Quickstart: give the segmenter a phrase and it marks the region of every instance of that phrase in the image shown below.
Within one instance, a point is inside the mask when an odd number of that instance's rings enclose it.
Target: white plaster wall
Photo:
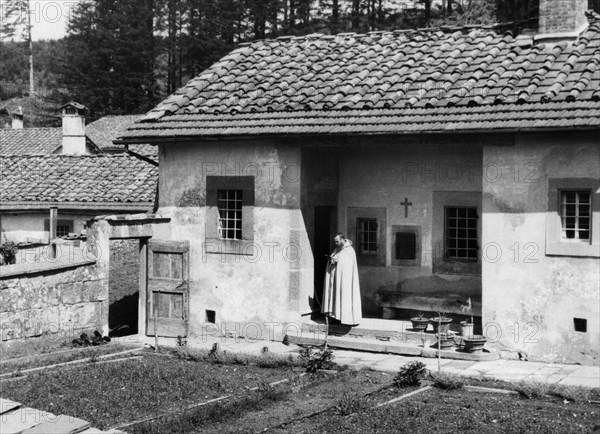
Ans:
[[[548,178],[600,178],[600,144],[589,135],[554,135],[517,136],[515,146],[484,147],[484,171],[484,199],[483,234],[484,248],[483,275],[483,317],[488,338],[496,347],[532,359],[562,362],[598,363],[600,340],[600,259],[545,255]],[[587,318],[587,333],[574,332],[573,318]]]
[[[204,323],[206,309],[215,310],[219,334],[247,335],[253,337],[259,333],[261,338],[280,338],[287,323],[299,324],[301,310],[307,310],[309,291],[312,296],[312,255],[299,205],[300,195],[300,180],[295,171],[300,169],[300,152],[298,148],[280,147],[274,144],[234,143],[206,144],[161,146],[160,186],[158,215],[172,218],[171,223],[155,230],[154,239],[188,240],[190,244],[190,334],[197,336],[208,332]],[[255,254],[251,256],[223,254],[210,254],[205,252],[206,197],[206,175],[223,176],[255,176],[254,237]]]
[[[13,213],[3,212],[0,214],[2,233],[3,238],[5,233],[7,240],[18,242],[26,242],[30,239],[34,239],[48,241],[49,233],[44,230],[44,220],[49,219],[49,213]],[[85,225],[85,222],[92,217],[88,215],[64,214],[59,213],[59,220],[73,220],[74,224],[73,229],[74,233],[81,233]]]

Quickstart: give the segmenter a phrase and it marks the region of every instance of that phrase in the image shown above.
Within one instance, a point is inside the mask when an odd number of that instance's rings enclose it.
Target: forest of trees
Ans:
[[[539,0],[226,0],[81,0],[71,16],[66,37],[60,40],[36,41],[31,45],[34,61],[36,89],[40,89],[46,97],[65,100],[74,99],[87,105],[92,119],[109,114],[143,113],[241,42],[281,36],[315,33],[361,32],[446,25],[475,24],[512,21],[525,21],[536,17]],[[12,84],[19,91],[27,91],[29,83],[29,46],[27,38],[15,38],[15,25],[27,26],[27,22],[0,27],[0,82]],[[0,0],[21,8],[28,0]],[[590,0],[590,6],[598,7],[598,0]],[[10,8],[4,8],[4,13],[10,13]]]

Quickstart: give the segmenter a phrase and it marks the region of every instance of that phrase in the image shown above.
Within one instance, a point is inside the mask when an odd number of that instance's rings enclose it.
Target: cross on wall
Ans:
[[[405,198],[403,203],[402,201],[400,204],[400,205],[405,207],[405,218],[409,217],[408,216],[408,207],[413,205],[413,203],[412,202],[408,202],[408,198]]]

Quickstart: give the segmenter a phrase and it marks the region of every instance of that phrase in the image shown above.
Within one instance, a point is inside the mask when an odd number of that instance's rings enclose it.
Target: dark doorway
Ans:
[[[110,240],[109,298],[109,324],[110,336],[124,336],[138,333],[138,311],[139,289],[139,239],[134,239]]]
[[[326,255],[329,255],[333,249],[333,238],[336,232],[337,224],[337,214],[335,206],[315,206],[314,223],[314,273],[315,303],[313,303],[313,312],[319,312],[323,293],[323,288],[324,276],[326,271],[327,261]]]

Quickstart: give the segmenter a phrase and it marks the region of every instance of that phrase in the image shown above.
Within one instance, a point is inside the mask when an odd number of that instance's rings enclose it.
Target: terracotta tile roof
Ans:
[[[174,131],[181,127],[190,136],[232,135],[243,132],[281,134],[305,133],[317,124],[321,133],[333,134],[341,129],[358,133],[380,132],[370,126],[374,117],[387,116],[397,132],[500,128],[529,129],[552,127],[565,111],[574,111],[561,126],[567,128],[596,123],[600,96],[600,15],[588,13],[590,25],[576,41],[545,44],[532,38],[499,33],[497,27],[413,31],[375,32],[367,34],[312,35],[254,42],[236,49],[194,79],[151,111],[125,135],[125,142],[182,134]],[[275,122],[274,129],[266,128],[265,122]],[[472,115],[485,122],[473,122]],[[235,119],[248,124],[238,124]]]
[[[98,209],[101,204],[116,209],[134,209],[142,211],[152,207],[155,198],[158,175],[158,167],[124,154],[115,155],[95,155],[77,156],[57,155],[35,156],[0,156],[0,208],[18,208],[33,204],[44,204],[55,203],[83,208]]]
[[[2,128],[0,131],[0,155],[42,155],[51,154],[62,146],[62,128],[28,128],[20,129]]]
[[[128,130],[128,140],[133,141],[138,137],[146,140],[149,136],[158,139],[170,137],[177,138],[200,136],[242,136],[287,135],[301,134],[306,135],[329,135],[358,133],[365,134],[416,134],[424,131],[432,133],[451,132],[475,132],[483,130],[508,131],[525,130],[538,128],[553,129],[563,129],[567,127],[592,128],[600,128],[600,102],[577,102],[571,103],[528,104],[473,107],[462,106],[449,108],[400,110],[388,109],[333,111],[314,111],[226,114],[218,116],[206,114],[191,114],[173,115],[160,122],[144,124],[137,124],[144,128]]]
[[[128,127],[133,126],[136,121],[140,119],[143,115],[122,115],[118,116],[106,116],[99,119],[86,125],[86,136],[89,139],[104,152],[124,152],[124,146],[114,144],[114,140],[124,133]],[[141,145],[132,145],[130,149],[133,151],[146,156],[157,156],[158,151],[156,146],[140,144]]]

